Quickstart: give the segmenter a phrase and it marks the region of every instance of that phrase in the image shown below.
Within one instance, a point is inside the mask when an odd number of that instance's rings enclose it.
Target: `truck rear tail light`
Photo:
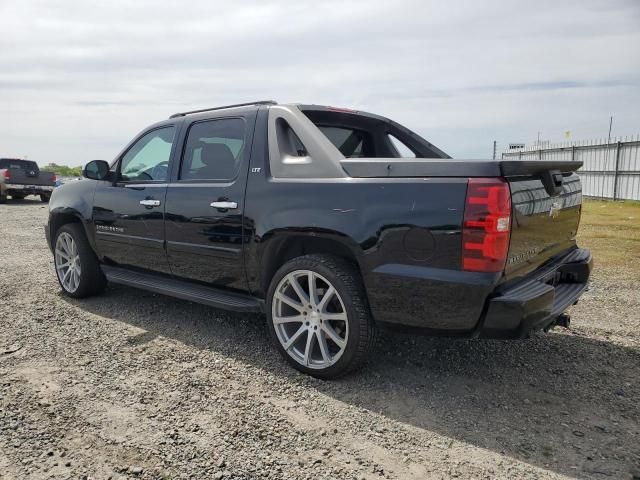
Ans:
[[[509,246],[511,223],[511,202],[509,185],[504,179],[496,178],[470,178],[467,187],[467,193],[465,205],[462,238],[462,269],[467,271],[490,272],[499,272],[504,269]]]
[[[57,177],[54,173],[52,176],[52,182],[56,183],[55,182],[57,181]]]
[[[9,180],[11,176],[9,170],[5,170],[3,174],[3,176],[5,180]]]

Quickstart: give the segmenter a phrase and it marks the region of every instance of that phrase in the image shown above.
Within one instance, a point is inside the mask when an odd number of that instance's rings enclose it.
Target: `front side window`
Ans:
[[[207,121],[196,123],[190,127],[188,134],[181,166],[180,180],[232,180],[236,175],[244,152],[245,136],[245,122],[239,118],[230,118]]]
[[[163,181],[168,181],[169,163],[171,150],[174,139],[175,127],[170,126],[151,131],[140,138],[127,152],[122,158],[120,166],[120,180],[128,182]]]

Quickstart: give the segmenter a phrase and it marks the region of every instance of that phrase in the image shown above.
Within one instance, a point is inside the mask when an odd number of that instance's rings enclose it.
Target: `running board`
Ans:
[[[250,312],[263,312],[263,302],[251,296],[223,290],[147,273],[141,273],[117,267],[102,265],[102,270],[109,282],[125,285],[150,291],[218,308],[235,311]]]

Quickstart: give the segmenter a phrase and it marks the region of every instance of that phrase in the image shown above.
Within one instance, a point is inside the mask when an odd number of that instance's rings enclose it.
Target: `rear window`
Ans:
[[[299,107],[307,117],[346,158],[450,158],[447,154],[417,135],[393,121],[376,115],[329,107],[307,106],[303,105]]]
[[[32,161],[28,161],[15,159],[0,159],[0,169],[20,169],[26,171],[31,171],[38,172],[38,167],[36,163]]]
[[[371,142],[371,135],[365,131],[357,129],[351,128],[331,126],[317,125],[322,132],[345,157],[350,158],[373,156],[373,150]]]

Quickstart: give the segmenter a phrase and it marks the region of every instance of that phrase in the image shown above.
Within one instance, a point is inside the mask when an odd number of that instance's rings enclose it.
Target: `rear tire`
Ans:
[[[50,199],[50,195],[46,194],[39,194],[41,202],[46,203],[48,203]]]
[[[314,254],[296,258],[283,265],[273,277],[267,296],[267,321],[269,332],[280,354],[297,370],[322,379],[335,379],[363,366],[374,343],[375,331],[363,285],[359,273],[353,265],[338,257]],[[311,285],[315,286],[311,295]]]
[[[6,203],[7,199],[7,195],[4,195],[0,194],[0,204],[2,204]]]
[[[54,248],[54,265],[57,277],[64,294],[76,298],[81,298],[101,293],[106,285],[106,280],[102,272],[97,258],[87,241],[82,225],[75,223],[71,223],[62,226],[56,233],[53,244]]]

